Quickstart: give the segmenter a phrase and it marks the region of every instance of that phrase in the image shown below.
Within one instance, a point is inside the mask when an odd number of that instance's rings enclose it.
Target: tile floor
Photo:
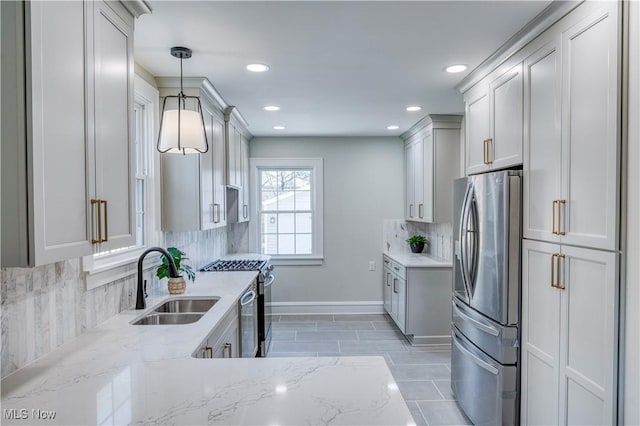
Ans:
[[[450,346],[422,347],[411,346],[387,315],[290,315],[274,316],[272,345],[268,357],[336,356],[380,355],[384,357],[412,414],[417,425],[467,425],[471,424],[458,408],[450,389]]]

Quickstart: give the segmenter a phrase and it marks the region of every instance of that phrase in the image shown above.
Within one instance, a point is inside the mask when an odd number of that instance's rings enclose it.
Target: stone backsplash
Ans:
[[[407,253],[411,252],[409,245],[405,242],[410,236],[418,234],[426,237],[429,241],[429,246],[425,249],[424,253],[448,261],[452,261],[452,225],[448,223],[432,224],[393,219],[385,219],[383,226],[383,252]]]

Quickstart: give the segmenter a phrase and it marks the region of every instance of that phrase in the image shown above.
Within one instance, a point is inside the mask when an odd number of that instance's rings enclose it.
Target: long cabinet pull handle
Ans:
[[[563,284],[561,279],[562,277],[562,273],[561,266],[563,266],[564,262],[565,255],[563,254],[558,253],[556,256],[556,288],[563,290],[565,289],[565,285]]]
[[[423,219],[423,212],[424,204],[419,204],[418,208],[418,212],[419,218]]]
[[[484,139],[483,142],[483,162],[484,164],[488,164],[487,155],[487,139]]]
[[[90,202],[93,210],[94,208],[95,210],[95,206],[97,203],[97,222],[96,220],[97,228],[97,238],[95,238],[96,237],[94,228],[94,237],[91,241],[93,245],[101,242],[101,221],[102,223],[101,216],[101,209],[100,200],[98,199],[91,199]]]
[[[410,204],[409,207],[409,216],[412,217],[413,217],[413,209],[414,205],[412,204]]]
[[[488,138],[487,141],[487,164],[492,164],[493,162],[491,152],[493,140],[492,138]]]
[[[206,353],[204,354],[209,356],[204,356],[208,358],[213,358],[213,348],[208,346],[207,346],[203,348],[203,351]]]
[[[232,344],[230,343],[225,343],[224,346],[224,350],[226,353],[225,358],[231,358],[232,356]]]
[[[557,235],[556,218],[556,212],[557,200],[553,200],[552,207],[552,234],[553,234]]]
[[[104,238],[100,240],[102,241],[100,242],[107,242],[108,240],[108,209],[107,200],[100,200],[101,204],[105,205],[104,206]]]
[[[566,214],[562,214],[566,211],[566,200],[562,199],[558,201],[558,232],[556,232],[560,235],[566,235],[566,233],[564,229],[562,218],[566,216]]]
[[[555,262],[557,254],[555,252],[551,257],[551,278],[550,276],[551,282],[551,287],[557,288],[556,282],[555,281],[556,275],[555,271],[556,261]]]
[[[246,205],[243,205],[243,216],[244,218],[248,218],[248,205],[244,204]]]
[[[394,293],[398,293],[397,286],[398,279],[397,278],[393,278],[393,291]]]
[[[214,216],[213,221],[215,223],[219,223],[220,221],[220,204],[214,203],[213,206],[213,213]]]

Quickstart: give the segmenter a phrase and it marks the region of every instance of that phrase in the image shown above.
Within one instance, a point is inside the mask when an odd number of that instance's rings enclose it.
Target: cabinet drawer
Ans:
[[[391,272],[397,276],[402,279],[406,279],[406,268],[397,262],[384,255],[383,260],[384,267],[388,268]]]

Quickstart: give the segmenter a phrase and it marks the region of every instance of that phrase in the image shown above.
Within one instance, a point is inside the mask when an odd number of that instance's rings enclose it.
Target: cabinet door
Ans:
[[[239,358],[239,344],[238,342],[239,334],[238,318],[236,317],[229,325],[222,336],[218,341],[213,348],[213,358]]]
[[[226,225],[226,198],[225,175],[225,151],[224,124],[217,116],[212,115],[212,127],[210,145],[210,150],[212,150],[213,160],[213,210],[214,223],[216,227],[221,227]]]
[[[90,184],[87,173],[86,162],[90,153],[86,144],[85,111],[85,56],[84,49],[85,31],[84,26],[85,2],[30,2],[25,5],[30,8],[30,39],[31,53],[29,62],[31,94],[27,115],[32,132],[26,136],[30,140],[33,159],[33,205],[28,207],[33,213],[33,241],[30,245],[28,263],[32,266],[40,265],[90,254],[93,250],[90,236],[91,228],[88,198],[95,198],[95,187]],[[64,46],[64,59],[60,55],[60,46]],[[24,264],[26,258],[16,262]],[[6,168],[3,164],[3,174]]]
[[[411,140],[405,143],[405,215],[405,219],[409,220],[413,219],[415,205],[414,200],[415,193],[414,192],[414,186],[413,171],[414,167],[413,154],[413,144]]]
[[[618,29],[617,2],[603,2],[601,10],[563,33],[562,38],[563,66],[563,109],[562,113],[563,133],[563,199],[567,201],[563,206],[563,243],[613,250],[617,249],[618,197],[618,131],[619,99],[618,94],[619,76],[617,39]]]
[[[553,253],[560,253],[560,246],[546,243],[524,240],[522,248],[522,302],[521,361],[522,365],[521,376],[521,423],[531,425],[547,425],[558,424],[559,408],[558,399],[559,385],[559,362],[561,290],[551,286],[551,280],[555,279],[552,269]]]
[[[434,145],[433,130],[429,129],[422,140],[422,172],[420,177],[422,180],[422,192],[423,200],[421,205],[418,210],[419,217],[422,221],[431,223],[434,222],[434,205],[436,193],[435,192],[435,184],[434,180],[436,167],[451,167],[454,165],[446,164],[436,164],[434,161]]]
[[[240,157],[241,153],[240,152],[241,134],[235,126],[229,122],[227,130],[227,184],[239,188],[241,185]]]
[[[124,21],[103,1],[86,3],[93,5],[94,11],[89,33],[92,47],[88,56],[89,68],[93,70],[93,97],[90,105],[93,109],[93,137],[95,153],[95,175],[96,197],[102,201],[96,208],[101,209],[102,231],[103,242],[99,243],[98,251],[110,250],[135,244],[134,175],[134,159],[132,118],[133,108],[133,29]]]
[[[200,199],[199,207],[200,211],[200,229],[205,230],[214,228],[216,224],[215,220],[214,195],[214,161],[213,130],[214,122],[213,113],[204,105],[202,111],[205,124],[205,131],[207,136],[209,147],[207,152],[199,155],[199,167],[200,171],[199,175]],[[180,206],[183,208],[189,208],[186,206]]]
[[[616,400],[617,352],[618,342],[616,328],[617,311],[616,307],[617,259],[615,253],[566,246],[562,246],[563,258],[559,259],[560,284],[563,285],[560,327],[560,424],[582,425],[587,424],[616,424]]]
[[[483,172],[489,170],[489,165],[485,162],[486,158],[485,153],[485,140],[490,137],[490,108],[488,88],[478,88],[465,98],[466,134],[466,160],[467,174],[473,174]]]
[[[488,144],[488,156],[492,168],[498,169],[522,164],[523,120],[523,93],[522,64],[518,64],[492,82],[490,88],[491,140]]]
[[[249,197],[249,142],[242,136],[241,141],[241,182],[242,189],[240,190],[238,206],[238,222],[245,222],[250,220]]]
[[[396,293],[397,301],[397,305],[396,322],[400,330],[404,333],[406,332],[406,298],[407,292],[406,279],[397,278],[397,289]]]
[[[560,129],[561,99],[561,78],[559,42],[555,41],[540,49],[524,61],[525,113],[525,133],[523,189],[524,220],[523,231],[524,237],[548,241],[559,242],[559,236],[553,232],[558,230],[558,211],[560,207],[557,202],[561,197],[561,133]]]
[[[424,176],[425,172],[424,155],[424,136],[421,135],[413,146],[412,153],[412,158],[413,164],[412,173],[414,194],[413,201],[415,206],[413,211],[415,220],[418,221],[423,221],[424,215],[424,205],[425,201],[424,190]]]
[[[383,303],[385,311],[391,315],[392,313],[392,292],[393,294],[392,288],[393,284],[392,273],[387,268],[383,268]]]

